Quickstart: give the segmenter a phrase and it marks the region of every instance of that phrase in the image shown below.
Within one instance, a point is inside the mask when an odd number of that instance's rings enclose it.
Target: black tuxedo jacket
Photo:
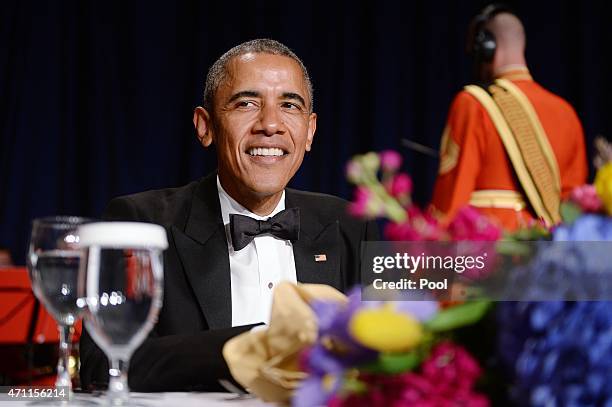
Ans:
[[[224,343],[230,338],[252,327],[231,327],[231,296],[228,246],[220,208],[215,173],[179,188],[150,191],[113,199],[105,210],[105,219],[139,221],[160,224],[166,228],[170,247],[164,254],[164,302],[158,321],[149,337],[132,357],[128,375],[130,388],[139,391],[219,390],[218,379],[231,379],[230,374],[221,353]],[[360,243],[365,240],[376,240],[378,236],[376,225],[352,218],[346,212],[346,201],[327,195],[286,189],[285,208],[300,207],[300,238],[293,245],[297,278],[299,282],[327,284],[344,291],[359,281]],[[81,358],[81,381],[84,389],[106,385],[108,381],[108,362],[102,351],[98,348],[84,329],[80,344]],[[325,253],[327,260],[316,262],[314,257]]]

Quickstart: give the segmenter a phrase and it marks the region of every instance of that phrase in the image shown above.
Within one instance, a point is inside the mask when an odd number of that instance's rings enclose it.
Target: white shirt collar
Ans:
[[[239,214],[251,217],[258,220],[265,220],[275,215],[285,209],[285,193],[284,189],[281,198],[275,209],[267,216],[260,216],[248,210],[231,197],[222,187],[220,181],[218,174],[217,176],[217,186],[223,222],[225,226],[230,223],[229,218],[229,214]]]

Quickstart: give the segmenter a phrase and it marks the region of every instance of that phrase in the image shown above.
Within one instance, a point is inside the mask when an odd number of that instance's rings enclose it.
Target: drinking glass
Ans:
[[[67,396],[71,398],[72,386],[69,370],[69,358],[71,354],[71,342],[74,326],[81,314],[81,308],[84,304],[84,300],[78,297],[77,288],[80,263],[82,259],[82,251],[78,248],[79,238],[77,228],[91,220],[79,217],[63,216],[33,219],[31,237],[27,257],[27,264],[34,294],[42,302],[46,309],[54,318],[58,324],[60,349],[55,386],[67,391]]]
[[[134,351],[145,339],[157,320],[157,316],[162,304],[163,270],[162,252],[168,245],[165,229],[159,225],[131,222],[99,222],[85,225],[79,228],[80,244],[85,249],[87,261],[83,263],[79,288],[85,298],[88,311],[85,315],[85,325],[92,338],[105,353],[109,359],[109,373],[110,377],[107,398],[110,405],[127,404],[129,399],[127,375],[130,357]]]

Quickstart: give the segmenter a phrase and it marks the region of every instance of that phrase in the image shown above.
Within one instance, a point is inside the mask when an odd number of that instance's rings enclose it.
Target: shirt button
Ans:
[[[272,282],[269,282],[268,287],[270,289],[274,288],[272,287],[274,286]]]

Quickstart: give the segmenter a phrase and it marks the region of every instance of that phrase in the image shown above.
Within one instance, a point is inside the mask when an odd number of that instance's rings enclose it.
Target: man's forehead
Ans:
[[[291,64],[294,68],[300,69],[299,64],[292,58],[286,55],[275,54],[264,52],[247,52],[233,57],[230,61],[236,64],[247,64],[252,62],[256,62],[266,63],[271,65],[278,64]]]
[[[289,57],[282,55],[249,52],[232,58],[228,63],[227,76],[228,81],[227,85],[233,86],[237,83],[254,79],[260,79],[265,78],[272,81],[285,82],[289,85],[300,86],[301,90],[306,91],[306,82],[301,68],[297,62]]]

